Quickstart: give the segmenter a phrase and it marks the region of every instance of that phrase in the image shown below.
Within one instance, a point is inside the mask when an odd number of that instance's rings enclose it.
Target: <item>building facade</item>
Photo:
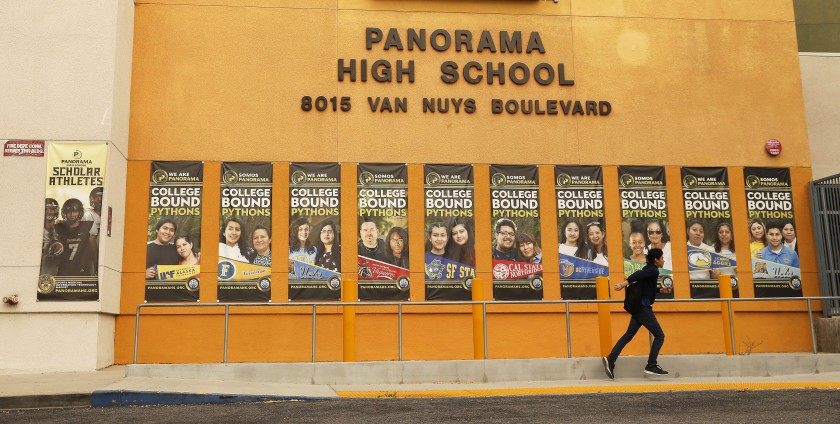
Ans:
[[[5,276],[3,295],[19,294],[20,304],[0,306],[2,333],[21,342],[0,347],[6,370],[83,370],[133,361],[136,307],[155,298],[150,289],[165,286],[162,267],[149,277],[149,251],[164,216],[179,215],[178,207],[156,210],[159,193],[171,193],[170,201],[199,203],[189,227],[201,263],[193,266],[201,289],[179,291],[202,304],[224,304],[225,260],[226,222],[230,164],[268,163],[268,192],[261,191],[263,224],[274,230],[270,249],[276,256],[267,270],[272,304],[329,298],[297,292],[296,259],[284,260],[294,239],[296,169],[321,174],[312,163],[334,164],[337,212],[334,218],[341,246],[340,275],[343,280],[364,280],[368,263],[357,255],[363,247],[365,169],[375,184],[381,164],[402,164],[372,198],[404,199],[402,220],[378,219],[378,238],[391,238],[382,225],[405,228],[406,261],[399,267],[408,281],[395,292],[367,299],[430,300],[431,233],[428,164],[470,165],[470,224],[475,250],[468,274],[485,287],[487,298],[514,298],[497,266],[511,272],[525,268],[493,255],[505,235],[499,218],[527,216],[512,233],[533,232],[515,243],[541,246],[542,260],[526,274],[537,301],[569,298],[564,283],[570,273],[552,246],[565,242],[563,212],[573,210],[589,225],[598,219],[601,235],[589,236],[591,256],[578,258],[603,267],[611,281],[622,281],[631,254],[632,229],[650,218],[663,218],[671,239],[671,281],[677,298],[699,297],[691,273],[706,272],[711,281],[716,266],[692,262],[691,217],[706,216],[704,244],[710,246],[725,215],[739,260],[709,253],[737,278],[739,297],[767,296],[751,253],[749,219],[765,210],[755,201],[783,199],[785,216],[795,216],[799,266],[790,286],[796,296],[818,296],[807,187],[818,159],[811,160],[797,32],[791,1],[698,3],[679,0],[663,5],[564,0],[486,2],[234,0],[79,2],[58,9],[50,2],[10,2],[1,6],[8,22],[0,22],[12,48],[0,53],[5,63],[18,63],[2,87],[15,107],[1,111],[3,140],[47,140],[47,144],[108,142],[103,210],[112,210],[108,235],[99,237],[98,301],[39,301],[35,291],[43,267],[37,252],[48,157],[2,157],[3,191],[13,194],[20,217],[0,261]],[[144,311],[140,362],[220,362],[224,308],[180,309]],[[311,359],[309,308],[241,308],[231,316],[229,361],[303,361]],[[498,307],[489,320],[491,358],[565,357],[565,310],[559,305]],[[426,306],[407,312],[404,323],[404,359],[471,359],[472,352],[470,307]],[[737,344],[760,343],[763,352],[805,351],[811,346],[805,303],[763,302],[738,307]],[[720,329],[720,305],[677,303],[660,307],[668,340],[664,354],[724,352]],[[395,307],[359,309],[358,359],[391,361],[397,357]],[[560,165],[597,167],[601,204],[563,208]],[[324,306],[319,309],[317,361],[342,360],[341,308]],[[595,305],[576,307],[572,316],[574,357],[599,354]],[[695,186],[685,182],[712,167],[726,176],[708,199],[727,201],[690,206]],[[200,167],[200,181],[156,191],[161,170],[172,180],[189,162]],[[776,182],[781,191],[763,195],[750,177]],[[504,192],[502,181],[527,180],[529,192]],[[634,190],[624,177],[655,181],[656,190]],[[323,214],[310,210],[310,230],[325,230]],[[768,154],[771,139],[782,144],[781,154]],[[762,169],[783,170],[786,177],[767,177]],[[628,348],[640,352],[646,347],[640,342]]]

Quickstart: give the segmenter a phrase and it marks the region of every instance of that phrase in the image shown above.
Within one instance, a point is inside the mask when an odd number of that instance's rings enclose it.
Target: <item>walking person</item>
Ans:
[[[653,375],[667,375],[668,373],[657,364],[657,358],[664,341],[665,336],[652,310],[652,305],[655,301],[657,292],[666,293],[671,293],[672,287],[657,288],[657,281],[660,268],[664,267],[665,261],[662,250],[658,248],[651,248],[647,255],[647,264],[643,269],[633,273],[624,281],[615,285],[614,290],[619,291],[628,287],[633,286],[626,293],[625,308],[631,315],[630,323],[626,332],[617,342],[608,356],[602,358],[606,374],[610,379],[614,379],[614,372],[615,363],[626,344],[630,342],[642,326],[648,329],[654,338],[644,372]]]

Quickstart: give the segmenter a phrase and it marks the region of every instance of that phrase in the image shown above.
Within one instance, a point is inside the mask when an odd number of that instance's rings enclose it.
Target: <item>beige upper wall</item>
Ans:
[[[4,71],[0,80],[0,139],[36,139],[60,142],[67,141],[109,142],[103,212],[113,208],[112,235],[107,237],[107,215],[103,217],[100,241],[100,301],[37,302],[36,298],[43,233],[46,157],[0,157],[0,187],[15,211],[15,224],[8,227],[7,236],[12,242],[0,246],[0,272],[3,276],[0,296],[19,295],[20,303],[15,305],[0,304],[0,334],[14,343],[0,343],[0,373],[29,373],[61,371],[91,371],[114,363],[114,315],[119,309],[128,135],[134,5],[132,0],[5,0],[0,3],[0,59]]]
[[[805,109],[807,117],[808,131],[812,153],[812,170],[814,180],[840,173],[840,125],[840,83],[840,54],[820,53],[802,53],[800,56],[803,90],[806,102]]]
[[[773,1],[756,8],[754,2],[675,2],[656,8],[653,2],[538,2],[534,1],[484,2],[354,1],[320,2],[308,9],[299,2],[225,1],[230,5],[256,4],[262,7],[227,7],[138,3],[136,20],[130,160],[191,159],[217,160],[555,163],[804,166],[810,165],[792,7],[788,1]],[[477,37],[481,30],[539,32],[547,53],[517,54],[385,50],[365,48],[364,29],[368,27],[422,28],[469,29]],[[575,80],[575,86],[537,85],[442,83],[439,66],[445,60],[485,62],[566,64],[566,76]],[[608,100],[613,113],[607,117],[495,115],[489,111],[491,99],[546,99]],[[336,64],[339,59],[415,60],[416,83],[337,82]],[[475,98],[478,110],[473,114],[423,114],[422,98]],[[300,106],[301,96],[351,96],[353,108],[350,112],[302,112]],[[367,97],[406,97],[410,109],[405,114],[370,112]],[[786,149],[781,157],[771,158],[764,153],[764,143],[771,138],[781,139]]]
[[[0,3],[0,37],[3,46],[0,50],[0,61],[3,65],[3,75],[0,84],[4,107],[0,108],[0,138],[60,139],[67,140],[110,140],[113,116],[115,54],[118,1],[68,2],[59,7],[56,2],[47,0],[5,0]]]
[[[103,235],[100,248],[101,285],[117,284],[119,276],[106,277],[105,269],[119,273],[122,262],[122,224],[124,215],[126,160],[128,148],[128,125],[134,6],[131,0],[65,1],[58,7],[54,1],[9,0],[0,2],[0,37],[3,41],[0,58],[5,68],[0,83],[4,107],[0,107],[0,139],[35,139],[59,142],[68,141],[109,142],[103,214],[111,207],[113,212],[111,237],[104,235],[106,223],[103,216]],[[0,162],[0,182],[14,203],[18,217],[15,225],[10,227],[12,243],[0,247],[0,270],[7,274],[14,270],[16,277],[8,280],[3,295],[19,293],[22,300],[14,311],[115,311],[117,302],[103,297],[102,302],[35,302],[43,228],[46,158],[1,157]],[[113,299],[119,299],[118,289]]]

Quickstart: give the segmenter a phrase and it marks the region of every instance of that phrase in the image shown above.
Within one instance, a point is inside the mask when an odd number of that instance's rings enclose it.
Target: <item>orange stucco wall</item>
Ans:
[[[746,201],[742,182],[744,166],[791,167],[803,279],[803,295],[818,295],[807,187],[811,175],[792,8],[789,1],[696,2],[683,0],[669,2],[511,1],[490,2],[241,0],[136,2],[122,299],[116,337],[116,363],[132,361],[136,307],[144,301],[144,248],[148,214],[149,160],[204,160],[202,240],[215,240],[219,226],[220,161],[269,161],[274,163],[273,226],[280,235],[288,225],[288,163],[297,161],[342,162],[343,269],[355,269],[356,219],[355,162],[409,162],[409,234],[414,252],[423,249],[422,163],[475,163],[477,273],[490,293],[490,246],[489,167],[491,163],[540,164],[543,246],[557,244],[552,181],[554,164],[604,164],[608,248],[620,253],[617,165],[666,165],[670,226],[684,229],[679,166],[728,166],[737,251],[748,252]],[[229,361],[310,361],[312,314],[306,307],[232,308]],[[141,362],[219,362],[222,357],[223,306],[208,309],[144,311],[139,339]],[[565,312],[561,306],[492,306],[488,320],[489,354],[491,358],[566,357]],[[546,54],[434,51],[365,49],[366,28],[414,28],[481,31],[539,32]],[[403,319],[403,359],[472,359],[470,308],[463,306],[405,307]],[[766,302],[736,306],[736,340],[741,351],[749,342],[755,351],[805,351],[811,348],[805,303]],[[657,310],[668,339],[662,353],[723,352],[719,303],[660,305]],[[440,63],[447,62],[563,63],[571,85],[443,83],[440,77]],[[358,309],[358,360],[388,360],[398,358],[396,308]],[[565,116],[492,114],[489,103],[493,99],[606,100],[613,106],[608,116]],[[338,59],[414,61],[416,82],[337,81]],[[316,356],[319,361],[342,360],[341,310],[337,306],[318,309]],[[596,308],[575,305],[571,319],[573,356],[598,355]],[[672,231],[676,298],[689,298],[684,232]],[[200,303],[216,304],[216,251],[202,250]],[[476,113],[422,113],[422,98],[474,98]],[[302,96],[350,96],[353,108],[347,112],[300,110]],[[560,300],[557,256],[545,255],[545,300]],[[406,98],[407,112],[371,112],[367,97]],[[274,261],[272,302],[288,303],[286,270]],[[413,255],[411,301],[424,301],[422,255]],[[753,297],[750,265],[740,260],[738,270],[742,297]],[[626,326],[626,314],[614,304],[612,332],[616,339]],[[776,158],[763,153],[768,138],[783,140],[784,152]],[[621,255],[610,256],[611,281],[624,279]],[[628,353],[643,353],[648,345],[642,337],[628,346]],[[274,237],[274,250],[284,252],[285,237]]]
[[[139,361],[144,362],[218,362],[223,356],[224,307],[216,303],[216,251],[206,248],[202,253],[200,302],[209,306],[201,309],[162,310],[146,309],[141,321]],[[311,361],[311,307],[231,307],[228,361]],[[505,306],[488,308],[488,354],[494,358],[555,357],[567,355],[565,311],[561,305]],[[147,223],[149,161],[134,161],[129,166],[129,191],[138,194],[129,198],[131,212],[127,217],[127,252],[124,268],[121,314],[117,321],[117,362],[132,361],[136,306],[144,302],[144,240]],[[472,357],[472,331],[470,309],[465,306],[405,307],[403,319],[403,359],[468,359]],[[736,305],[736,349],[760,351],[806,351],[811,347],[805,303],[769,301]],[[658,305],[660,320],[669,338],[664,353],[724,352],[720,305],[716,303]],[[392,360],[398,358],[398,324],[395,306],[358,308],[358,360]],[[805,297],[819,294],[806,193],[807,169],[792,169]],[[342,312],[339,307],[321,306],[317,310],[316,360],[333,361],[342,359]],[[598,329],[594,305],[571,307],[572,356],[598,355]],[[202,227],[205,240],[215,240],[219,223],[219,162],[206,162]],[[477,246],[489,246],[478,250],[478,276],[484,280],[485,293],[491,293],[489,207],[476,208]],[[286,228],[288,219],[287,164],[279,163],[275,167],[275,228]],[[743,188],[736,185],[744,172],[733,166],[730,171],[734,223],[737,235],[746,233],[746,201]],[[349,252],[356,243],[355,193],[352,187],[343,192],[343,244]],[[617,168],[604,167],[607,202],[607,228],[619,228]],[[541,223],[544,246],[557,244],[556,224],[551,213],[553,194],[551,184],[542,184],[541,205],[548,208]],[[561,300],[557,258],[553,255],[544,256],[545,300]],[[286,263],[279,261],[274,264],[272,301],[288,305]],[[423,249],[423,209],[415,206],[409,213],[410,238],[417,252]],[[679,183],[669,185],[669,207],[672,228],[684,227]],[[412,259],[411,301],[424,301],[422,255]],[[476,165],[476,205],[489,204],[489,178],[487,165]],[[675,297],[689,298],[687,262],[674,259]],[[738,263],[741,297],[753,297],[751,266],[747,261]],[[422,199],[421,165],[411,165],[409,199]],[[613,305],[612,335],[617,338],[624,328],[626,317],[619,305]],[[686,257],[685,233],[672,231],[673,258]],[[624,279],[621,255],[610,256],[611,279],[615,282]],[[621,250],[621,237],[607,237],[610,250]],[[747,236],[736,236],[737,250],[748,251]],[[344,257],[343,269],[355,269],[353,251]],[[669,181],[678,181],[679,167],[667,167]],[[642,342],[630,344],[630,352],[641,353],[647,346]],[[355,164],[347,164],[342,171],[346,176],[355,176]],[[277,251],[285,251],[283,237],[277,237]],[[542,166],[541,172],[552,172],[551,166]]]

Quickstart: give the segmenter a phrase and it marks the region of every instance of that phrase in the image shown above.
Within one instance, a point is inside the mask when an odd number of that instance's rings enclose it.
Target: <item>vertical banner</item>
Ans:
[[[473,191],[474,181],[472,165],[462,165],[430,164],[424,166],[425,220],[425,294],[426,300],[471,300],[471,288],[472,280],[475,276],[474,197]]]
[[[359,164],[357,173],[358,181],[358,206],[360,235],[358,245],[358,294],[360,300],[409,300],[409,248],[408,231],[407,164]]]
[[[107,151],[107,143],[50,143],[48,148],[46,189],[45,194],[45,210],[40,271],[37,289],[37,301],[87,301],[99,299],[98,273],[98,260],[102,201]]]
[[[218,264],[218,302],[245,301],[271,302],[272,230],[271,204],[272,200],[272,163],[235,163],[223,162],[221,180],[219,249]],[[183,260],[184,265],[191,262],[198,264],[200,257]],[[181,244],[176,240],[176,249]]]
[[[790,174],[789,168],[762,168],[744,167],[744,173],[750,236],[750,246],[752,257],[752,267],[756,297],[787,297],[802,296],[800,264],[797,247]]]
[[[728,172],[725,167],[705,168],[682,167],[681,174],[686,223],[687,243],[687,256],[689,273],[690,293],[692,298],[719,298],[720,293],[717,279],[719,275],[731,275],[733,296],[738,298],[738,289],[736,271],[736,257],[729,190]]]
[[[289,300],[339,300],[341,287],[340,188],[340,165],[336,163],[290,163],[290,212],[288,268],[289,276]]]
[[[654,248],[662,249],[665,262],[664,267],[660,269],[659,287],[673,287],[672,270],[672,259],[667,206],[665,171],[664,167],[652,166],[619,166],[618,170],[622,225],[624,268],[625,277],[644,267],[648,250]],[[656,297],[673,298],[673,292],[669,294],[662,293]]]
[[[555,188],[557,211],[561,296],[565,299],[596,299],[595,277],[609,275],[607,256],[602,168],[598,166],[555,166]]]
[[[152,161],[151,166],[150,189],[150,205],[147,236],[145,302],[175,301],[199,301],[200,275],[199,259],[201,248],[201,230],[203,162]]]
[[[493,294],[495,300],[539,300],[543,299],[542,256],[539,206],[539,191],[538,168],[534,165],[491,165],[490,169],[492,232],[494,236],[492,248]]]

